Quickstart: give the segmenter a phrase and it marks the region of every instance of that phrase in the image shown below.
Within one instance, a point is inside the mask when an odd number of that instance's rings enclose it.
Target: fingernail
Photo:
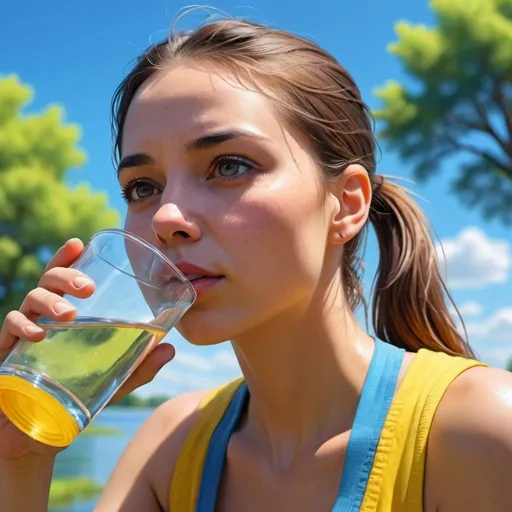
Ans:
[[[54,304],[53,309],[56,314],[59,315],[72,311],[75,309],[73,306],[65,302],[58,302]]]
[[[86,286],[93,283],[93,281],[85,277],[77,277],[73,279],[73,286],[77,289],[81,289]]]
[[[26,325],[24,328],[24,332],[25,330],[26,334],[31,335],[39,334],[43,332],[43,330],[41,327],[34,325],[29,324],[31,325]]]

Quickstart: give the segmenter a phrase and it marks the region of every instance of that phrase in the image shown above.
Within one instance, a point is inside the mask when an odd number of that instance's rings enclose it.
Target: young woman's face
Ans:
[[[122,144],[123,152],[119,170],[119,181],[128,202],[126,229],[142,237],[159,248],[175,263],[190,263],[219,278],[195,281],[198,293],[197,301],[178,326],[182,335],[194,344],[210,344],[232,339],[266,323],[290,316],[304,308],[321,280],[332,245],[329,241],[334,208],[326,199],[322,179],[305,135],[283,124],[265,97],[206,70],[182,66],[160,71],[143,85],[131,103],[125,125]]]

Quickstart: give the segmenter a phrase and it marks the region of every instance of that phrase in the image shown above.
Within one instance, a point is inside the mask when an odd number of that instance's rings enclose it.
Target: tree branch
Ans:
[[[468,130],[474,130],[489,135],[512,160],[512,155],[510,143],[502,137],[500,135],[495,129],[491,123],[485,106],[477,97],[470,98],[470,102],[475,109],[479,121],[475,122],[471,120],[461,118],[455,114],[453,117],[451,122],[455,124],[455,126]]]
[[[500,160],[490,153],[480,148],[478,148],[470,144],[463,143],[457,140],[449,133],[446,132],[442,134],[444,138],[455,150],[462,151],[469,153],[484,159],[500,170],[506,178],[512,180],[512,165],[508,165]]]
[[[502,115],[508,132],[508,152],[512,160],[512,107],[507,102],[503,88],[503,82],[499,79],[493,80],[493,98],[497,104]]]

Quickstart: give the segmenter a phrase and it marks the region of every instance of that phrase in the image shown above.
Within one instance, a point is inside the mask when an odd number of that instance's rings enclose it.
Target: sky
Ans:
[[[1,0],[0,5],[0,76],[13,73],[35,89],[35,98],[27,111],[36,112],[56,103],[65,106],[66,121],[80,124],[84,133],[80,145],[89,154],[86,165],[67,174],[70,187],[87,180],[95,191],[106,191],[112,205],[124,215],[125,207],[118,188],[111,160],[110,103],[112,93],[129,69],[135,57],[150,43],[163,38],[179,10],[190,5],[179,1],[152,0],[144,4],[141,0],[90,0],[83,2],[64,0]],[[440,164],[442,171],[426,184],[408,184],[409,188],[422,197],[421,204],[440,239],[445,253],[443,260],[450,289],[464,317],[471,342],[481,359],[494,366],[503,367],[512,355],[512,229],[482,219],[479,211],[469,209],[450,193],[450,178],[455,170]],[[247,18],[309,37],[331,52],[354,77],[362,92],[363,98],[372,109],[380,106],[373,90],[388,80],[409,80],[397,59],[387,52],[387,45],[396,39],[394,27],[399,20],[430,25],[435,21],[426,0],[315,0],[296,0],[290,9],[285,1],[253,0],[247,2],[219,1],[212,5],[232,16]],[[177,356],[152,382],[139,390],[142,395],[161,393],[173,395],[195,389],[210,388],[239,375],[239,369],[229,343],[214,347],[193,347],[173,331],[166,339],[176,345]],[[380,173],[407,178],[411,178],[411,167],[384,146],[378,169]],[[371,237],[367,252],[367,287],[371,282],[378,257],[375,241]],[[201,22],[206,12],[190,15],[180,22],[179,28],[192,27]]]

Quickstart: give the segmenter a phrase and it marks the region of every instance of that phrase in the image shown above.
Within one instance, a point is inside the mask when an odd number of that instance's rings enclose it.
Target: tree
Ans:
[[[506,369],[510,372],[512,372],[512,359],[510,360],[509,361],[507,365],[507,368]]]
[[[78,126],[63,123],[64,110],[54,104],[41,113],[27,114],[23,110],[31,101],[34,92],[29,86],[22,84],[15,75],[0,78],[0,321],[10,309],[17,308],[27,291],[35,286],[50,255],[70,237],[80,237],[85,243],[95,231],[118,224],[119,218],[117,211],[108,207],[108,197],[103,193],[93,193],[85,182],[72,189],[64,181],[68,169],[80,167],[85,161],[85,152],[76,146],[81,134]]]
[[[127,395],[117,402],[110,407],[121,407],[144,408],[150,408],[152,409],[156,408],[170,399],[171,397],[167,395],[162,394],[158,394],[147,397],[142,397],[136,393],[131,393],[133,394]]]
[[[512,0],[432,0],[430,4],[437,21],[435,28],[399,22],[395,28],[399,40],[389,46],[389,51],[398,57],[411,80],[407,86],[392,80],[375,91],[383,106],[373,114],[382,127],[379,135],[407,161],[414,164],[414,176],[420,182],[432,178],[439,171],[441,160],[460,155],[464,157],[452,182],[454,190],[467,205],[480,207],[486,218],[496,218],[505,223],[512,223]]]

